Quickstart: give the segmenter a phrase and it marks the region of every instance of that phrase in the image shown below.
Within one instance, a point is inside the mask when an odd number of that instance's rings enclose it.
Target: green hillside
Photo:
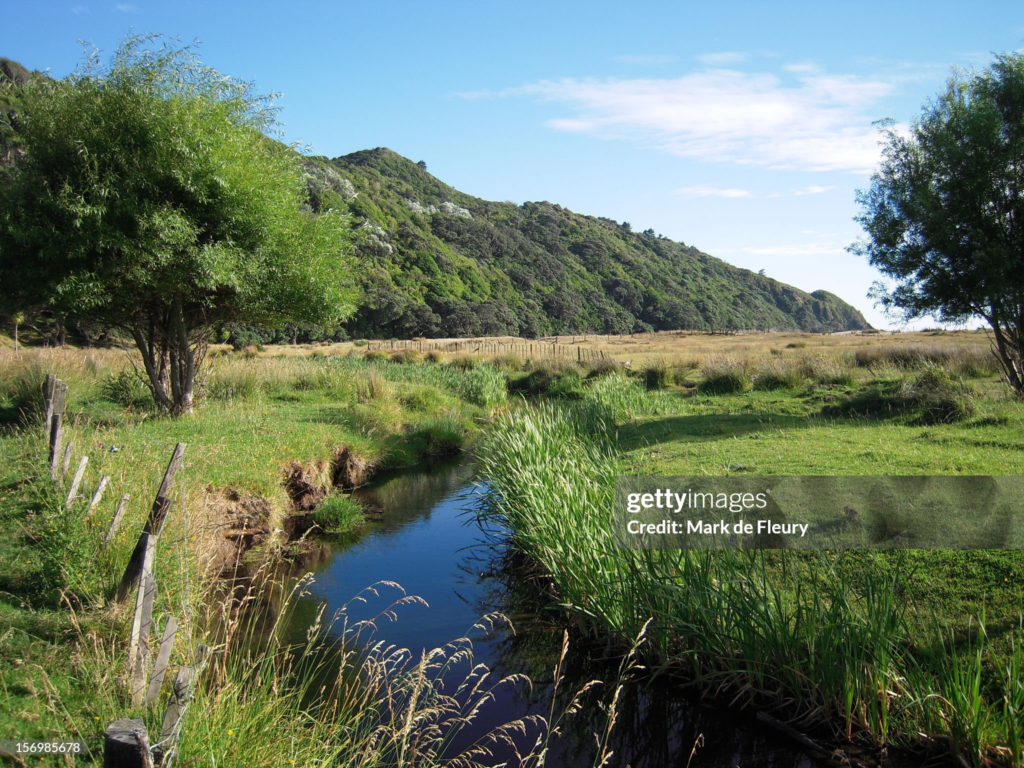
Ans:
[[[516,204],[486,201],[462,193],[433,177],[423,167],[383,147],[334,158],[307,158],[311,208],[335,207],[350,210],[359,229],[358,246],[364,267],[359,277],[365,295],[357,315],[347,326],[354,336],[452,336],[509,334],[529,336],[576,332],[623,333],[655,329],[796,329],[815,332],[864,329],[870,327],[858,311],[827,291],[807,293],[747,270],[736,268],[695,248],[603,218],[585,216],[548,202]]]
[[[766,277],[729,265],[692,247],[657,236],[652,230],[638,234],[614,220],[581,215],[547,202],[516,204],[486,201],[462,193],[433,177],[426,169],[388,149],[378,147],[337,158],[305,157],[310,210],[348,210],[357,229],[358,281],[363,291],[357,314],[343,328],[350,336],[385,337],[504,335],[537,336],[578,332],[617,333],[674,329],[796,329],[815,332],[860,329],[870,327],[858,311],[835,296],[820,290],[809,294]],[[22,86],[45,74],[30,71],[17,62],[0,57],[0,168],[19,158],[18,116]],[[337,328],[293,328],[270,331],[269,338],[337,336]],[[267,332],[245,329],[255,339],[267,337]]]

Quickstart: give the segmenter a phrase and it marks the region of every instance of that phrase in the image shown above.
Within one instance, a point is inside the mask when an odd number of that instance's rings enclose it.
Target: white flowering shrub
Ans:
[[[440,208],[444,213],[466,219],[472,219],[471,213],[465,208],[460,207],[448,201],[446,201],[441,204]]]

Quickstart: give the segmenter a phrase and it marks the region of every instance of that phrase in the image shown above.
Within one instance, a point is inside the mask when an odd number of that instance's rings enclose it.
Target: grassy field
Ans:
[[[655,661],[697,679],[702,686],[840,738],[876,745],[939,743],[969,764],[1022,764],[1024,723],[1024,553],[1016,551],[786,552],[627,551],[616,548],[611,531],[612,493],[615,475],[859,475],[968,474],[1020,475],[1024,469],[1024,406],[1008,395],[981,345],[965,342],[972,333],[944,339],[865,346],[848,341],[820,346],[761,345],[748,357],[716,350],[696,359],[656,357],[629,377],[618,373],[580,381],[571,393],[539,409],[508,413],[489,430],[481,461],[494,490],[489,515],[510,527],[515,541],[549,573],[564,604],[588,630],[629,639],[652,616],[650,653]]]
[[[259,571],[261,561],[291,557],[286,528],[297,507],[327,528],[360,523],[340,485],[363,480],[378,468],[412,465],[426,456],[454,453],[475,442],[494,493],[489,514],[507,523],[517,544],[549,574],[566,609],[586,630],[629,642],[648,623],[647,660],[681,672],[711,690],[838,738],[876,745],[928,743],[971,764],[1021,765],[1024,758],[1024,556],[1008,551],[797,553],[639,552],[616,549],[611,533],[609,496],[615,475],[771,475],[1024,474],[1024,407],[1004,390],[982,333],[941,334],[681,336],[594,340],[614,357],[578,366],[570,355],[530,359],[482,344],[463,353],[367,352],[362,344],[211,351],[197,415],[174,420],[153,412],[125,352],[114,350],[0,350],[0,558],[0,734],[31,738],[81,737],[96,750],[106,723],[127,714],[124,649],[130,617],[109,600],[174,442],[189,444],[172,514],[158,549],[158,623],[171,614],[183,619],[185,637],[176,664],[216,626],[233,628],[194,707],[181,758],[219,765],[364,765],[387,762],[419,738],[427,766],[440,747],[430,717],[458,719],[458,707],[434,695],[409,695],[425,672],[376,658],[327,662],[325,617],[301,663],[271,641],[235,641],[246,633],[207,592],[237,556],[238,533],[255,532],[245,571]],[[67,438],[90,460],[86,494],[108,473],[112,488],[92,516],[79,501],[69,511],[42,472],[45,448],[37,413],[40,381],[52,371],[70,385]],[[121,492],[133,498],[122,534],[108,547],[100,539]],[[417,731],[403,719],[418,706],[439,707]],[[308,681],[323,678],[326,665],[343,670],[329,687],[314,693]],[[267,618],[271,624],[289,610],[282,593]],[[269,729],[283,734],[272,745],[257,736]]]
[[[211,359],[204,383],[205,400],[195,416],[173,420],[150,409],[145,391],[123,351],[30,350],[18,355],[0,350],[0,561],[0,739],[83,739],[94,757],[101,753],[103,728],[119,717],[142,715],[157,734],[162,707],[133,709],[128,704],[126,650],[132,608],[111,603],[116,586],[175,442],[188,444],[173,492],[174,507],[160,538],[155,568],[159,592],[154,614],[159,627],[173,614],[180,622],[173,664],[188,663],[197,642],[213,643],[216,653],[185,724],[179,755],[183,763],[221,766],[376,765],[417,743],[421,764],[430,765],[443,740],[429,723],[456,718],[460,707],[439,697],[427,673],[443,664],[443,658],[409,662],[382,651],[362,656],[337,647],[338,619],[313,617],[309,647],[299,657],[263,635],[248,637],[235,602],[215,596],[221,575],[263,573],[263,564],[293,558],[286,531],[297,506],[320,506],[314,520],[329,528],[360,523],[345,495],[331,485],[362,482],[378,468],[413,465],[428,456],[456,453],[476,437],[492,408],[505,401],[505,379],[493,369],[474,370],[311,356],[285,359],[222,352]],[[69,510],[64,508],[65,487],[55,487],[46,476],[42,425],[38,416],[42,377],[51,371],[69,385],[65,438],[89,463],[83,492]],[[266,600],[269,587],[251,593],[267,624],[284,621],[288,599]],[[106,547],[102,539],[121,493],[131,494],[128,512],[116,538]],[[86,503],[102,473],[111,477],[109,492],[91,514]],[[248,552],[238,541],[259,545]]]

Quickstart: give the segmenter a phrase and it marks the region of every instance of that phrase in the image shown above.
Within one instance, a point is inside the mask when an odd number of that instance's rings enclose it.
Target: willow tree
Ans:
[[[1000,55],[982,72],[952,77],[943,93],[924,107],[921,115],[905,133],[889,122],[883,124],[883,157],[868,189],[857,196],[863,212],[857,218],[868,236],[850,249],[865,257],[891,281],[874,287],[873,294],[883,306],[913,320],[928,315],[950,322],[983,317],[993,332],[993,350],[1002,367],[1007,382],[1018,396],[1024,396],[1024,56],[1017,54]]]
[[[331,211],[316,216],[303,211],[304,186],[298,153],[267,135],[275,129],[276,113],[268,97],[257,95],[250,84],[230,79],[201,64],[191,47],[157,45],[153,37],[130,37],[105,66],[93,55],[68,79],[26,83],[21,99],[19,144],[26,152],[0,185],[0,281],[42,298],[57,313],[122,329],[136,344],[156,404],[177,415],[192,411],[197,375],[214,328],[225,323],[337,322],[352,311],[348,277],[349,232],[345,218]]]

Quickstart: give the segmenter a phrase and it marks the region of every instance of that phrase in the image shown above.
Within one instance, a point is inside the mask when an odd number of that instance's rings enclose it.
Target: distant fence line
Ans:
[[[505,342],[482,340],[436,341],[390,340],[388,341],[369,341],[367,345],[368,351],[388,351],[411,350],[422,352],[438,351],[448,353],[473,353],[494,356],[508,354],[537,357],[544,356],[583,361],[607,360],[608,356],[603,350],[586,349],[581,346],[540,341],[526,342]]]

